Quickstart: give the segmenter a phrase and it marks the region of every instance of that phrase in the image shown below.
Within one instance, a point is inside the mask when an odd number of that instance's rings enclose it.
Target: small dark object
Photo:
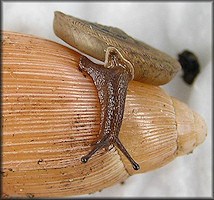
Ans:
[[[184,74],[183,73],[183,78],[186,83],[190,85],[192,84],[195,78],[198,74],[200,71],[200,66],[197,57],[191,52],[187,50],[186,50],[177,56],[179,56],[178,62],[179,61],[182,67]]]
[[[26,196],[28,198],[34,198],[34,195],[30,193],[27,193]]]
[[[36,162],[39,164],[44,161],[42,160],[44,159],[40,159]]]
[[[120,182],[121,185],[124,185],[125,183],[125,181]]]

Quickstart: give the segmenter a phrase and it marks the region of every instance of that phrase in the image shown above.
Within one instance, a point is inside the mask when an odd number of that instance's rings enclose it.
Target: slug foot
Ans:
[[[137,170],[139,169],[139,165],[135,162],[126,150],[118,138],[118,136],[122,122],[125,104],[126,94],[127,89],[129,81],[133,78],[133,69],[131,64],[126,60],[122,56],[115,48],[111,47],[107,49],[105,67],[94,63],[84,56],[80,57],[79,63],[79,67],[80,71],[85,71],[92,79],[96,88],[101,107],[100,120],[99,139],[93,149],[85,156],[81,158],[82,163],[86,163],[91,156],[98,150],[104,147],[106,150],[111,145],[117,146],[120,150],[127,158],[131,163],[134,169]]]

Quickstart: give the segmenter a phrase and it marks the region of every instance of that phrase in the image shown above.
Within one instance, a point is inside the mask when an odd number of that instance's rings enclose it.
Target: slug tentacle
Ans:
[[[124,59],[115,48],[109,48],[107,52],[105,67],[101,67],[100,65],[94,63],[84,56],[80,57],[79,64],[79,69],[85,71],[92,79],[97,90],[98,96],[100,103],[101,107],[100,122],[99,137],[100,137],[95,146],[87,155],[82,157],[81,160],[85,164],[91,156],[98,150],[104,146],[106,150],[111,145],[117,146],[121,151],[129,160],[135,170],[138,170],[139,168],[138,164],[133,160],[120,141],[119,142],[118,136],[122,122],[125,104],[126,93],[129,81],[133,79],[132,72],[132,67],[129,62]]]
[[[81,160],[82,163],[86,163],[91,156],[98,150],[101,149],[105,144],[106,146],[108,141],[107,140],[108,137],[106,136],[101,140],[99,140],[96,144],[96,146],[91,150],[93,151],[89,151],[91,152],[85,156],[82,157]]]
[[[138,170],[140,167],[132,158],[127,151],[118,138],[116,138],[116,146],[122,151],[120,152],[124,152],[123,153],[131,163],[133,167],[134,170]]]

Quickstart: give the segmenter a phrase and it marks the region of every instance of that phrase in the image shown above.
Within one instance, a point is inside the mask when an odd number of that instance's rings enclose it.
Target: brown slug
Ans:
[[[99,137],[100,137],[96,145],[91,152],[87,155],[82,157],[82,162],[86,163],[91,156],[98,150],[104,146],[108,151],[109,146],[112,144],[117,146],[124,154],[129,160],[132,164],[134,169],[137,170],[139,169],[139,165],[134,161],[120,141],[118,136],[122,122],[125,103],[126,93],[127,88],[128,84],[132,77],[131,72],[128,67],[129,67],[130,63],[126,62],[117,51],[116,49],[112,48],[111,53],[108,54],[107,63],[108,63],[107,67],[102,67],[92,62],[86,57],[81,57],[79,63],[79,68],[87,72],[92,78],[97,90],[101,108]]]
[[[55,11],[54,23],[53,24],[55,34],[67,43],[81,51],[95,58],[105,62],[104,68],[90,61],[86,57],[82,57],[79,62],[80,69],[88,73],[92,78],[97,90],[102,112],[100,118],[101,118],[99,134],[100,134],[100,138],[92,151],[81,159],[83,163],[86,163],[91,156],[99,149],[105,146],[106,150],[112,144],[117,146],[126,156],[132,164],[135,170],[139,170],[139,165],[134,161],[120,141],[119,142],[118,136],[122,122],[125,103],[126,93],[129,81],[134,80],[155,85],[159,85],[164,84],[170,81],[180,69],[180,65],[178,61],[170,56],[142,42],[132,38],[118,28],[105,26],[83,20]]]

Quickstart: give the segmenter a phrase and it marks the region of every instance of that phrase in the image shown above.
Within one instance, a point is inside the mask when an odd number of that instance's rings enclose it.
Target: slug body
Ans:
[[[81,159],[85,164],[91,156],[99,149],[105,146],[106,148],[112,144],[117,146],[129,160],[132,164],[134,169],[138,171],[139,167],[138,164],[134,161],[120,141],[119,141],[118,136],[122,122],[125,103],[126,93],[129,81],[134,80],[155,85],[165,84],[171,80],[180,68],[179,62],[175,59],[160,51],[151,47],[143,42],[135,40],[119,29],[85,21],[56,11],[54,21],[54,31],[56,35],[72,46],[85,53],[93,57],[105,62],[104,68],[97,64],[90,62],[86,57],[81,57],[79,65],[81,70],[83,70],[89,74],[92,78],[96,87],[101,107],[100,137],[100,138],[92,151]]]
[[[124,110],[126,94],[128,83],[131,79],[131,72],[129,69],[130,63],[125,61],[118,52],[112,49],[107,59],[108,67],[102,67],[96,64],[95,64],[85,57],[81,57],[79,63],[79,69],[87,72],[92,78],[98,93],[98,95],[101,107],[100,126],[99,133],[100,139],[92,151],[81,159],[83,163],[86,163],[91,156],[98,150],[105,146],[108,151],[108,147],[112,144],[117,146],[124,154],[129,160],[132,164],[134,169],[137,170],[139,169],[139,165],[134,161],[120,141],[118,136],[122,122]]]

